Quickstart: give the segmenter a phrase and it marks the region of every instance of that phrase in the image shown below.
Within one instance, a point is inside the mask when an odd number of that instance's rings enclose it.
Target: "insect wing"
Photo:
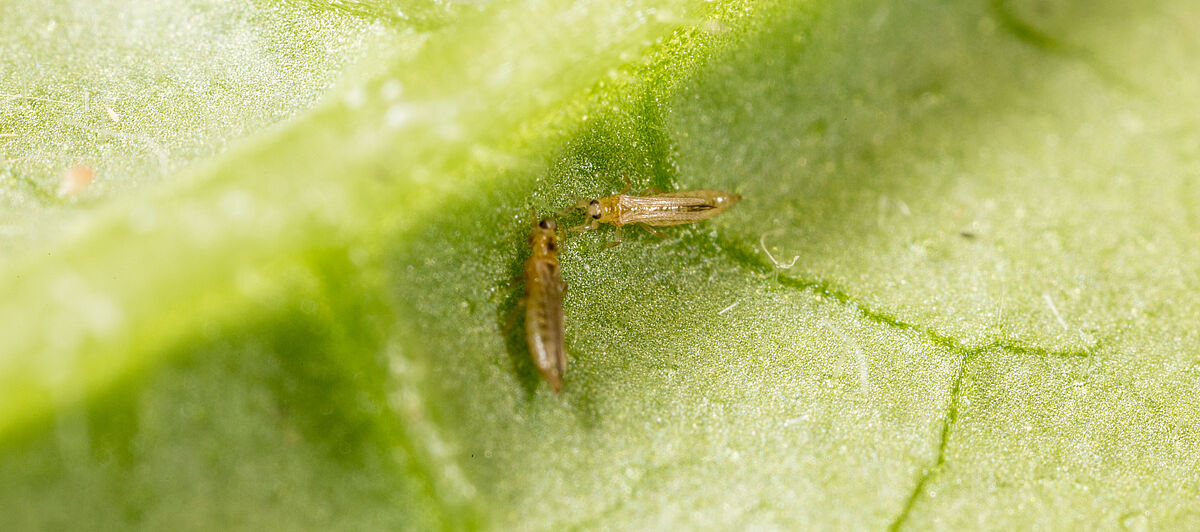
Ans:
[[[697,194],[704,191],[666,193],[652,196],[627,196],[622,199],[623,212],[621,218],[622,225],[639,223],[654,226],[668,226],[692,223],[706,219],[722,211],[727,207],[720,205],[708,196]]]

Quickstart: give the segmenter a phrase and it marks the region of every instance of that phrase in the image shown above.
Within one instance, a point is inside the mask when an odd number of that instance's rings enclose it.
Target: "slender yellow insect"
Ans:
[[[566,287],[561,279],[558,252],[557,224],[551,218],[544,218],[535,225],[530,235],[532,254],[525,264],[524,277],[526,287],[525,312],[526,340],[534,363],[556,393],[561,390],[567,363],[564,341],[564,314],[562,300]]]
[[[742,199],[740,195],[714,190],[698,190],[661,193],[648,196],[636,196],[623,193],[582,202],[577,206],[586,210],[586,215],[591,219],[587,224],[570,229],[574,231],[598,229],[600,223],[607,223],[617,227],[617,240],[609,244],[609,248],[621,243],[621,226],[640,223],[645,226],[670,226],[687,224],[705,220],[723,212]],[[656,234],[663,235],[651,229]]]

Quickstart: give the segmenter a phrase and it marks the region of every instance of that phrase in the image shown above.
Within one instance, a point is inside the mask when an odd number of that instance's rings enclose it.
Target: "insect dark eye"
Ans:
[[[553,222],[548,219],[544,219],[539,222],[539,227],[543,229],[548,229],[546,230],[552,229]]]
[[[594,200],[589,203],[588,210],[588,214],[594,219],[598,219],[602,216],[599,201]]]

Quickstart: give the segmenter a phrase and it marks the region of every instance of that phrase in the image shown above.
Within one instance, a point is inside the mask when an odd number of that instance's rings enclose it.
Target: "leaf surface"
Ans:
[[[1200,134],[1191,112],[1200,102],[1195,7],[1183,1],[1162,4],[995,1],[903,4],[865,1],[837,2],[397,4],[367,2],[194,4],[174,1],[131,10],[118,3],[2,6],[0,136],[0,270],[0,522],[7,529],[118,528],[734,528],[1190,528],[1200,519],[1198,467],[1197,258]],[[564,393],[553,395],[529,361],[519,320],[520,270],[533,217],[624,189],[626,176],[637,188],[730,190],[746,198],[728,212],[695,226],[666,228],[666,239],[627,226],[621,246],[605,250],[613,228],[563,236],[569,366]],[[97,180],[79,195],[58,196],[58,180],[75,163],[94,167]]]

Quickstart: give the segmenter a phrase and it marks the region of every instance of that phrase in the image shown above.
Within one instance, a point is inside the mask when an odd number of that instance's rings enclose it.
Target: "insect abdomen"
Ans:
[[[534,363],[556,392],[561,389],[566,367],[566,356],[564,342],[564,325],[565,319],[562,304],[562,284],[557,262],[551,259],[534,257],[527,265],[526,278],[527,291],[526,308],[526,339]]]

